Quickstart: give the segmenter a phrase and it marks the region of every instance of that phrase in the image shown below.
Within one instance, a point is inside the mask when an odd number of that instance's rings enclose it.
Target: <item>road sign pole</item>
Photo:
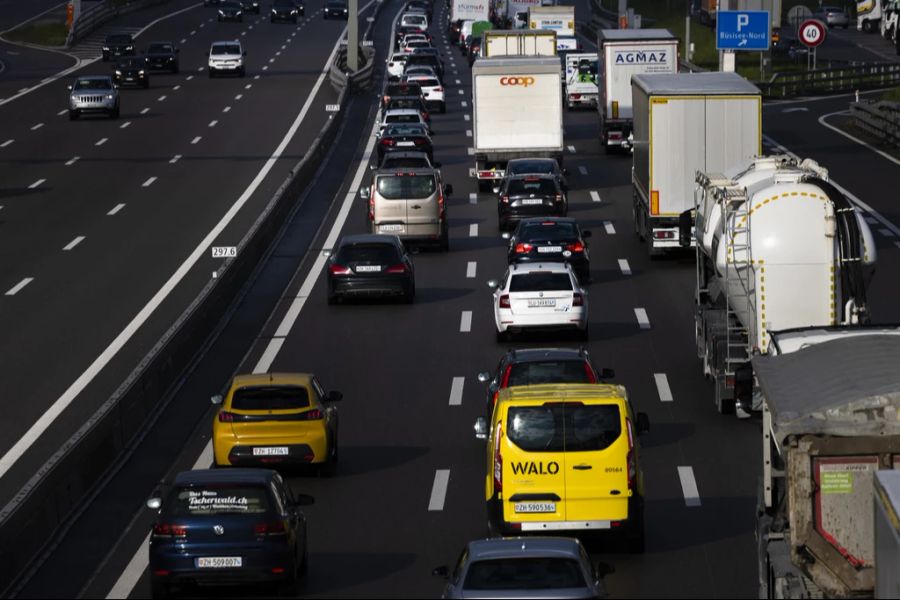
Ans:
[[[348,7],[348,13],[349,15],[348,22],[347,67],[350,72],[354,72],[358,70],[359,66],[358,60],[359,54],[358,25],[358,0],[349,0]]]

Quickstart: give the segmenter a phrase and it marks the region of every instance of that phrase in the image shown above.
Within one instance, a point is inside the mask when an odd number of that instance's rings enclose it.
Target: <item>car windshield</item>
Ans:
[[[171,501],[166,503],[166,515],[172,517],[215,516],[234,514],[262,514],[269,511],[269,501],[266,489],[260,486],[217,485],[183,487],[175,489],[172,494]]]
[[[384,132],[382,137],[407,136],[426,136],[427,134],[424,127],[420,124],[416,125],[395,125],[387,127]]]
[[[130,35],[118,34],[108,36],[106,40],[107,44],[128,45],[132,43],[132,39]]]
[[[148,48],[148,53],[152,54],[157,53],[166,53],[166,54],[174,52],[174,46],[170,44],[151,44]]]
[[[395,246],[391,244],[377,243],[371,243],[367,244],[355,244],[342,247],[338,253],[337,260],[341,264],[362,262],[380,264],[393,264],[399,261],[399,254]]]
[[[534,273],[513,274],[509,292],[530,292],[553,291],[572,291],[572,284],[568,273],[532,272]]]
[[[89,89],[90,90],[109,90],[113,88],[111,81],[106,78],[79,78],[74,85],[75,90]]]
[[[241,53],[239,45],[235,44],[221,44],[219,45],[214,45],[212,48],[211,54],[216,55],[238,55]]]
[[[469,565],[463,587],[464,590],[481,590],[485,591],[510,590],[531,590],[577,588],[585,587],[585,581],[579,563],[573,559],[542,557],[526,557],[521,558],[507,558],[475,561]]]
[[[555,195],[557,190],[552,179],[536,179],[512,179],[509,183],[505,192],[509,195],[526,195],[530,194],[541,195]]]
[[[510,162],[508,166],[507,173],[509,175],[540,174],[554,174],[555,170],[552,162],[543,160],[516,160]]]
[[[395,157],[390,154],[386,154],[381,166],[382,169],[413,168],[430,168],[431,166],[426,157],[417,158],[411,157]]]
[[[143,67],[143,62],[139,59],[124,59],[126,60],[121,60],[117,63],[117,67],[122,68],[139,68]]]
[[[549,221],[547,222],[533,222],[523,223],[520,227],[517,236],[517,241],[529,242],[540,241],[566,241],[578,238],[575,224],[568,222],[557,222]]]
[[[418,199],[426,198],[434,194],[436,188],[435,177],[431,175],[398,175],[396,176],[386,176],[378,177],[377,186],[377,192],[381,197],[391,200]]]
[[[302,386],[253,386],[240,388],[234,391],[231,402],[231,408],[235,410],[285,410],[305,408],[310,407],[310,401],[307,389]]]
[[[529,452],[562,452],[597,451],[606,449],[621,436],[621,419],[618,406],[614,404],[598,405],[586,405],[570,402],[549,404],[541,406],[515,406],[508,409],[506,432],[511,442],[523,450]]]
[[[531,362],[515,363],[511,365],[507,382],[508,387],[517,386],[556,383],[596,383],[595,379],[588,365],[582,360],[546,360]]]

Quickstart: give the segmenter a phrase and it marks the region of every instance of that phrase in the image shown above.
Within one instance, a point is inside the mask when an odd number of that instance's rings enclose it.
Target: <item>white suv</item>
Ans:
[[[514,264],[509,267],[500,281],[492,280],[487,283],[493,290],[494,315],[498,342],[505,342],[512,333],[529,331],[570,330],[578,333],[581,340],[588,340],[588,293],[581,286],[569,263],[549,263]]]
[[[219,73],[228,72],[234,73],[244,78],[245,72],[244,58],[248,53],[243,49],[240,40],[233,40],[231,41],[222,41],[214,42],[211,46],[208,57],[208,70],[210,79]]]
[[[417,83],[421,88],[423,97],[428,108],[436,106],[441,113],[445,113],[446,109],[445,94],[444,89],[440,82],[435,76],[420,75],[406,77],[406,82],[411,83]]]

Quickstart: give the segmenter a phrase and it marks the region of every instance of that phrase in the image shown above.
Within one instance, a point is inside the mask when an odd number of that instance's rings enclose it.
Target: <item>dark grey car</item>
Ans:
[[[446,598],[522,599],[535,598],[549,599],[602,598],[607,596],[599,569],[594,569],[585,550],[577,539],[558,537],[516,537],[478,540],[470,542],[463,551],[452,573],[446,566],[436,568],[432,574],[449,579],[441,597]]]

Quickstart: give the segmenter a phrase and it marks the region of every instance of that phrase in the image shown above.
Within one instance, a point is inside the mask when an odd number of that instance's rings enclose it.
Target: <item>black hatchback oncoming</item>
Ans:
[[[295,496],[277,472],[271,470],[234,468],[184,471],[178,474],[172,484],[146,503],[159,512],[153,525],[149,545],[149,565],[153,598],[169,597],[174,588],[214,585],[270,583],[284,587],[286,592],[296,595],[298,580],[307,571],[307,522],[299,507],[313,503],[309,496]]]
[[[509,238],[508,259],[509,264],[552,261],[559,262],[569,262],[581,283],[586,285],[590,276],[590,259],[587,238],[591,237],[591,232],[580,228],[575,219],[556,217],[541,217],[522,220]],[[504,238],[509,234],[504,233]]]
[[[411,303],[415,296],[415,283],[413,263],[400,239],[395,235],[371,234],[345,236],[331,254],[328,264],[328,304],[334,304],[342,298],[361,297],[386,296],[400,297],[406,302]]]

